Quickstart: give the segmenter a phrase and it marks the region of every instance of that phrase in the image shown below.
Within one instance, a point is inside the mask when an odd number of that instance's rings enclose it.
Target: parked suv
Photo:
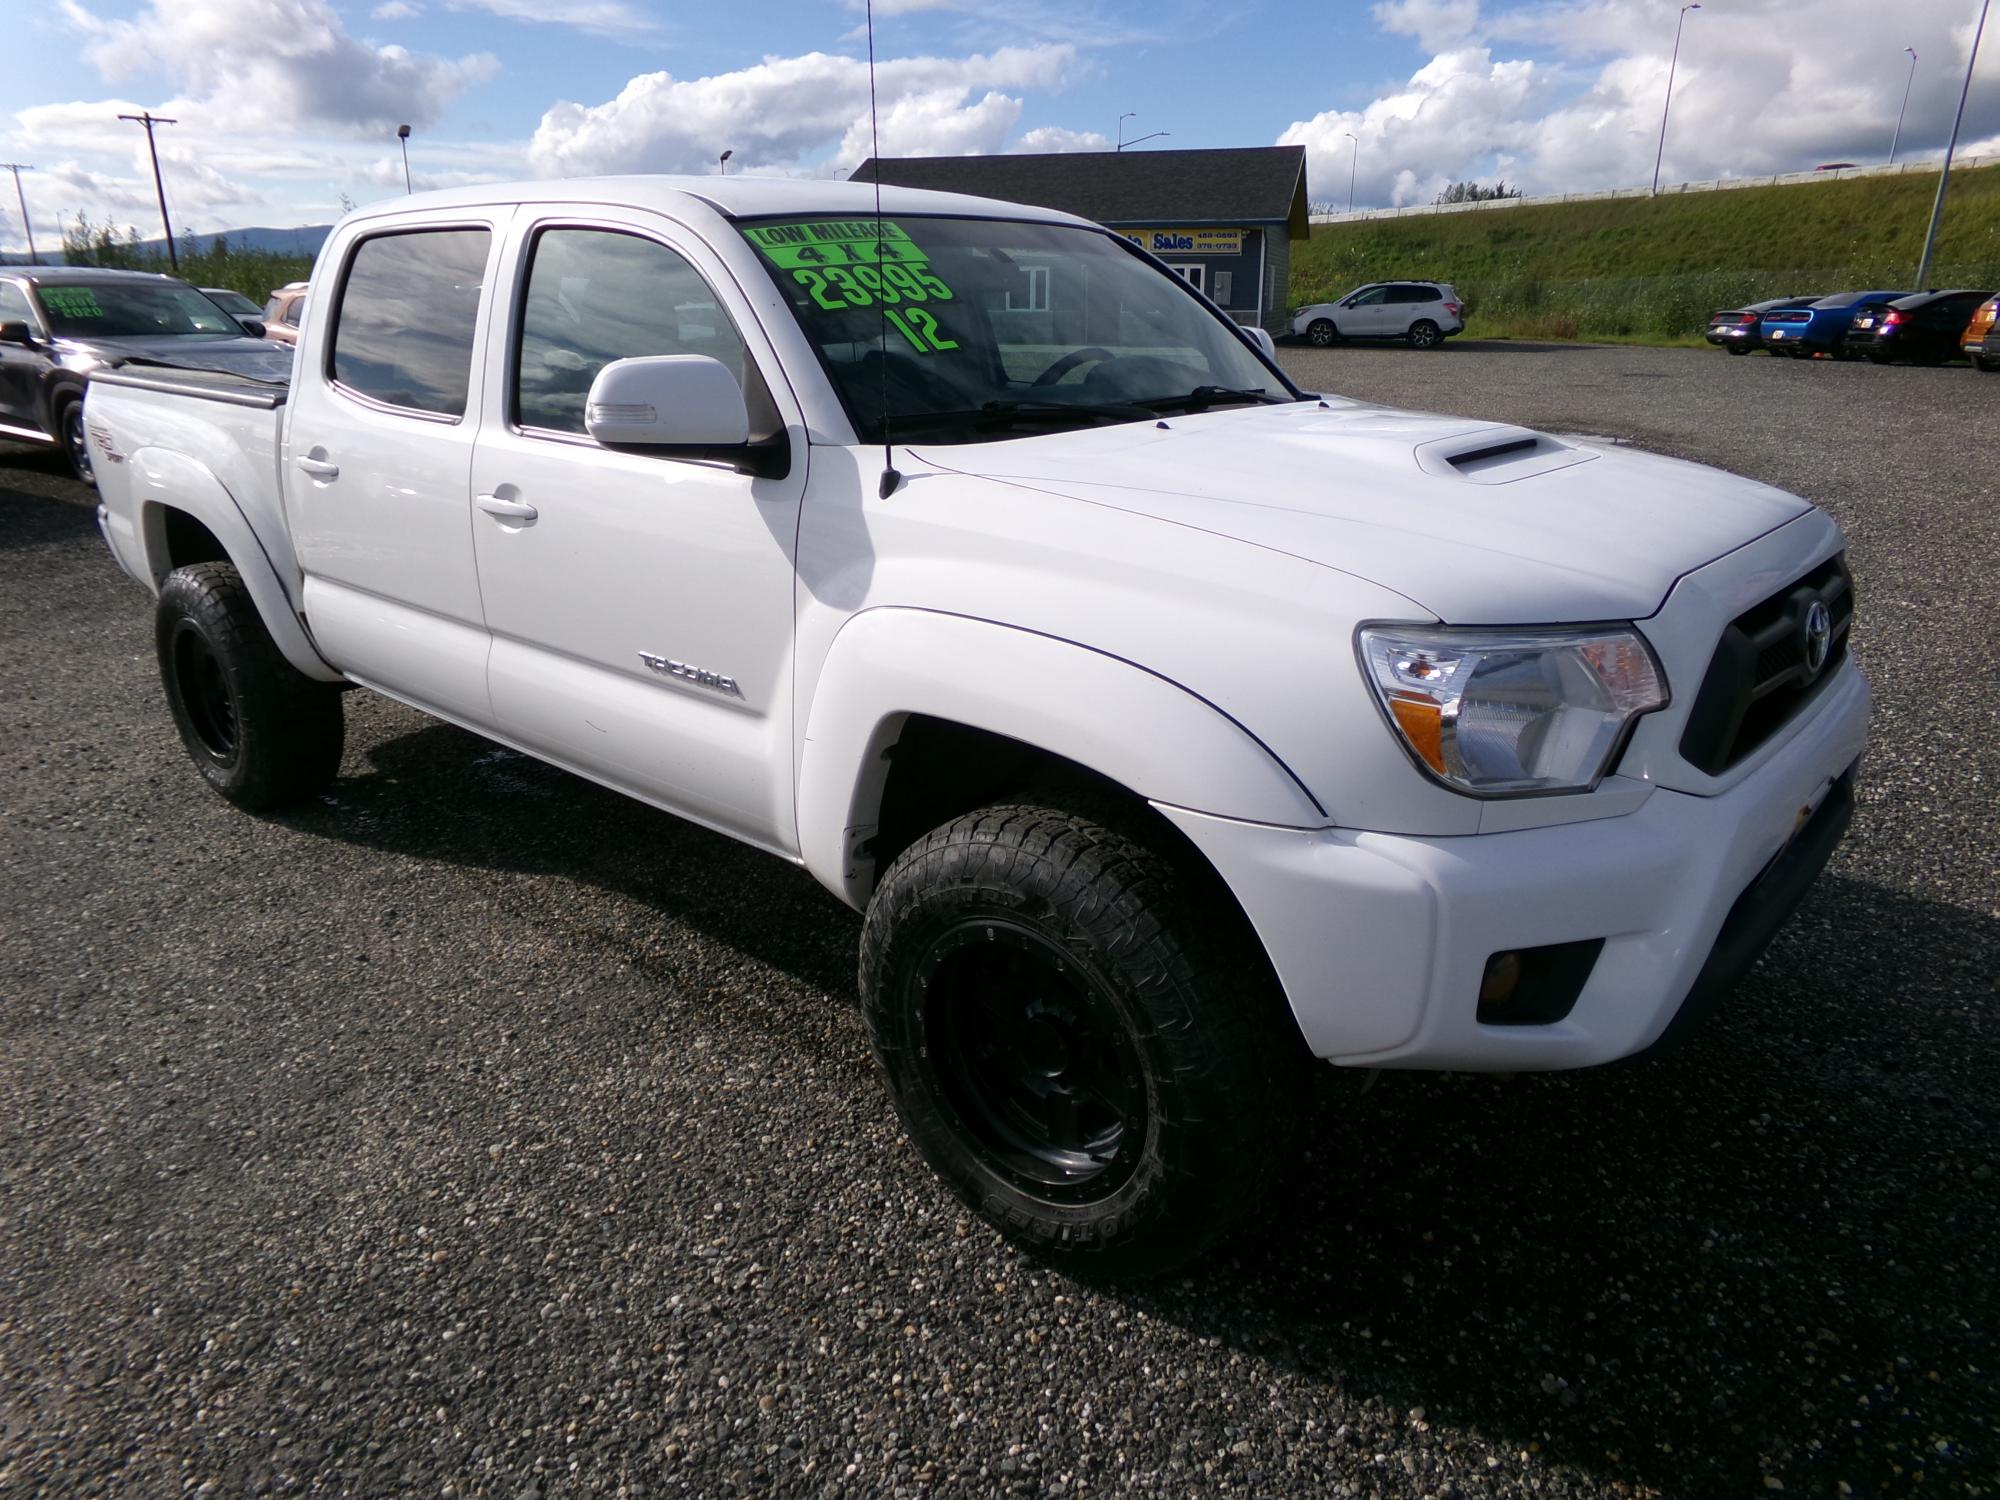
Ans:
[[[298,281],[287,285],[273,292],[263,314],[267,338],[293,346],[299,341],[300,326],[310,288],[308,282]]]
[[[283,384],[289,377],[290,354],[248,334],[238,321],[202,291],[178,279],[156,273],[88,267],[25,267],[0,270],[0,436],[21,441],[64,446],[79,479],[93,478],[82,415],[86,378],[94,371],[135,363],[223,370]]]
[[[1450,284],[1426,282],[1367,283],[1336,302],[1302,306],[1293,316],[1291,332],[1322,348],[1348,339],[1402,339],[1418,350],[1439,347],[1445,338],[1464,330],[1463,303]]]

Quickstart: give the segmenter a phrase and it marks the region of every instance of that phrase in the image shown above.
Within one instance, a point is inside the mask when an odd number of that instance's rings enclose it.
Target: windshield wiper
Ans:
[[[1238,403],[1263,404],[1288,404],[1297,398],[1274,394],[1264,389],[1250,388],[1230,388],[1217,385],[1200,385],[1188,392],[1143,400],[1137,404],[1153,413],[1175,410],[1192,413],[1202,411],[1216,405]]]
[[[892,429],[901,432],[913,427],[962,426],[978,431],[1042,423],[1152,420],[1158,414],[1147,406],[1129,403],[1082,403],[996,398],[976,408],[899,414],[891,420]]]

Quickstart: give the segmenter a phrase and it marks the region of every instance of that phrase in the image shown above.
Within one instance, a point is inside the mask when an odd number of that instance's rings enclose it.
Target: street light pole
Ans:
[[[24,230],[26,235],[31,264],[39,264],[38,255],[33,239],[32,230],[24,195],[20,182],[20,173],[25,170],[30,171],[35,170],[31,165],[8,162],[0,164],[0,168],[5,168],[13,173]]]
[[[406,195],[412,194],[413,190],[407,150],[407,142],[411,134],[411,126],[407,124],[400,124],[397,133],[402,152],[402,158],[405,171],[406,185]]]
[[[1906,113],[1918,57],[1914,48],[1905,47],[1905,51],[1910,56],[1910,66],[1905,90],[1892,143],[1888,164],[1894,165],[1900,142],[1900,135]]]
[[[1657,196],[1668,121],[1680,43],[1687,11],[1702,8],[1698,2],[1682,5],[1677,26],[1675,40],[1660,131],[1655,170],[1651,192],[1653,196]]]
[[[1950,139],[1941,170],[1938,188],[1914,289],[1920,291],[1927,286],[1948,190],[1950,169],[1957,144],[1991,0],[1982,0],[1980,15],[1968,60],[1966,75]]]
[[[726,165],[733,155],[733,148],[729,148],[722,151],[718,159],[718,175],[726,175]]]
[[[122,114],[117,118],[142,124],[146,130],[156,187],[156,194],[165,230],[170,262],[174,270],[178,271],[177,250],[165,202],[163,184],[154,137],[154,126],[160,124],[176,124],[177,120],[151,116],[148,110],[138,115]]]
[[[1121,152],[1125,144],[1123,134],[1123,122],[1127,119],[1136,117],[1136,112],[1125,112],[1118,117],[1116,130],[1117,144],[1114,149]]]
[[[1355,184],[1356,174],[1358,170],[1358,138],[1350,132],[1343,134],[1354,143],[1350,171],[1350,188],[1347,211],[1351,215],[1354,210]]]

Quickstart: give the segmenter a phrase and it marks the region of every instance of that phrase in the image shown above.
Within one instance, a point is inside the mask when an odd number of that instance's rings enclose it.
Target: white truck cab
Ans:
[[[1393,411],[1296,390],[1257,340],[1128,241],[1065,214],[928,192],[750,178],[623,178],[490,187],[414,196],[350,213],[327,240],[289,386],[205,372],[117,370],[94,379],[85,405],[107,540],[124,569],[155,593],[159,663],[179,733],[210,786],[251,811],[317,793],[338,774],[344,686],[370,688],[795,862],[862,912],[861,1001],[892,1095],[920,1148],[964,1199],[1027,1245],[1122,1266],[1171,1263],[1222,1234],[1283,1170],[1305,1065],[1513,1070],[1586,1066],[1648,1049],[1727,989],[1796,904],[1847,826],[1869,695],[1847,648],[1853,599],[1837,525],[1800,498],[1703,467],[1513,427]]]

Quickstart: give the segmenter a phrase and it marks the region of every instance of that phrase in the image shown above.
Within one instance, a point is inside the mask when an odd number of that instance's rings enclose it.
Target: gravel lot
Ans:
[[[2000,382],[1965,371],[1786,364],[1703,352],[1462,344],[1434,353],[1288,350],[1307,383],[1387,401],[1596,433],[1734,467],[1825,501],[1849,528],[1878,721],[1856,831],[1807,905],[1715,1025],[1670,1060],[1579,1075],[1326,1077],[1299,1186],[1236,1246],[1161,1284],[1088,1284],[1022,1260],[947,1197],[893,1126],[853,1008],[855,921],[803,874],[394,705],[354,695],[344,778],[324,804],[260,822],[207,794],[184,759],[155,685],[146,602],[104,553],[85,492],[26,449],[0,458],[0,1494],[989,1495],[1682,1496],[2000,1494],[1994,1052],[2000,922],[1997,842],[2000,536],[1988,457]]]

